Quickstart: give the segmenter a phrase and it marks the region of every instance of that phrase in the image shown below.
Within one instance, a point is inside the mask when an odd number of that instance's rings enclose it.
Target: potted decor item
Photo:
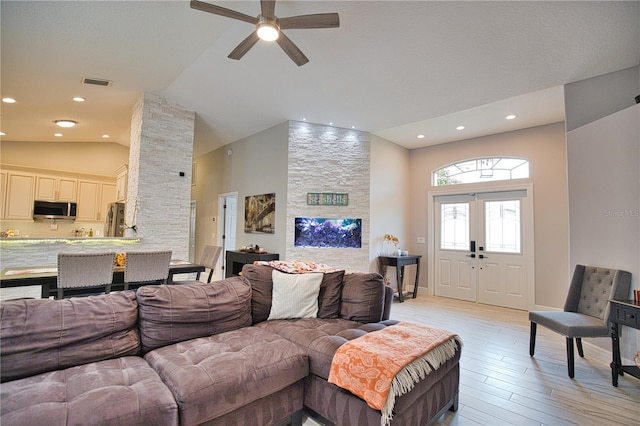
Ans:
[[[125,223],[123,233],[123,237],[128,238],[134,238],[136,234],[137,230],[136,225],[134,225],[130,226]]]
[[[137,234],[136,220],[137,212],[139,205],[139,204],[138,200],[136,200],[133,206],[134,208],[132,216],[132,222],[131,220],[132,225],[129,225],[125,222],[123,230],[123,237],[128,238],[135,238],[136,232]]]

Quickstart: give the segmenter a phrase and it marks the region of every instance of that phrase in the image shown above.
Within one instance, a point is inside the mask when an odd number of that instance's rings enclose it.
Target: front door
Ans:
[[[435,295],[524,310],[528,309],[531,283],[533,250],[532,232],[525,232],[533,223],[531,216],[532,207],[526,190],[518,190],[470,194],[436,196],[435,201]]]

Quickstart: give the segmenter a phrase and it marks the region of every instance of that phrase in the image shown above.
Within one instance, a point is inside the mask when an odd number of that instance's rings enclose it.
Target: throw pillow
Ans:
[[[288,274],[273,269],[272,276],[273,286],[271,311],[267,320],[281,319],[302,318],[316,318],[318,311],[318,298],[320,286],[323,278],[323,273]]]
[[[342,285],[345,272],[344,270],[333,272],[325,272],[321,283],[318,301],[319,303],[318,318],[329,319],[338,318],[340,313],[341,305]]]

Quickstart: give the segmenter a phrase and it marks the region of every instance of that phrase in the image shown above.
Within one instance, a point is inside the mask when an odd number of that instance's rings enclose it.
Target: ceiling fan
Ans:
[[[304,54],[281,30],[291,29],[334,28],[339,27],[339,15],[335,13],[328,13],[304,15],[281,18],[275,17],[275,0],[260,0],[261,6],[261,14],[256,17],[251,16],[232,10],[197,0],[191,0],[190,4],[191,8],[222,16],[247,22],[255,25],[256,29],[235,48],[228,56],[229,58],[239,60],[261,39],[271,41],[275,40],[288,56],[299,66],[306,64],[309,60]]]

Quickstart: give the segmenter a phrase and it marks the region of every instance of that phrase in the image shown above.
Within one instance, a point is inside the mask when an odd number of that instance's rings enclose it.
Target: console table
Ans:
[[[256,253],[237,251],[226,251],[225,279],[227,278],[240,275],[242,269],[245,264],[249,264],[255,261],[264,261],[279,260],[279,254],[275,253]]]
[[[412,294],[412,298],[416,298],[418,289],[420,264],[421,255],[408,255],[404,256],[379,256],[378,261],[379,273],[384,277],[386,273],[387,266],[392,266],[396,267],[396,275],[398,290],[398,299],[400,303],[404,302],[404,292],[403,288],[404,270],[404,266],[415,264],[416,266],[416,272],[413,292],[407,292],[408,294]]]
[[[613,360],[611,364],[612,372],[612,384],[617,387],[618,383],[618,376],[627,373],[637,378],[640,378],[640,368],[630,365],[628,366],[622,365],[620,350],[619,333],[620,325],[631,327],[635,329],[640,329],[640,303],[629,300],[616,300],[612,299],[610,302],[610,321],[612,324],[612,329],[611,333],[613,354]]]

